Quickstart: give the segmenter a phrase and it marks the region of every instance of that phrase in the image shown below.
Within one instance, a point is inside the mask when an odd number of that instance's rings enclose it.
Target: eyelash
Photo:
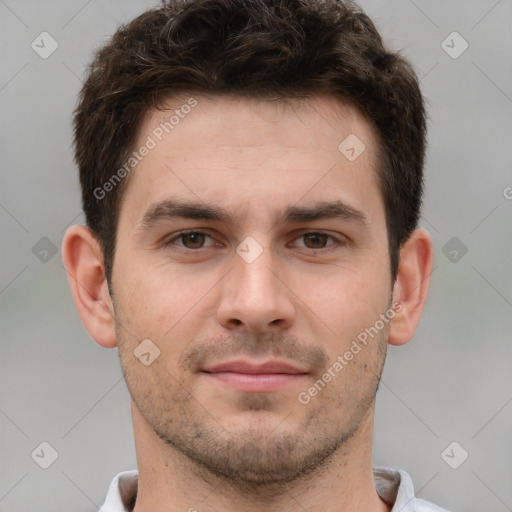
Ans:
[[[307,235],[317,235],[326,236],[335,242],[322,248],[317,249],[305,247],[300,248],[312,251],[319,254],[332,250],[332,246],[342,246],[347,245],[347,242],[338,239],[331,235],[321,231],[309,231],[303,233],[293,240],[297,240],[306,236]],[[186,235],[195,234],[205,235],[207,237],[214,239],[209,234],[203,231],[193,230],[183,231],[179,233],[172,238],[165,241],[162,245],[165,247],[173,246],[173,242],[181,238]],[[196,249],[192,249],[184,247],[179,247],[178,250],[189,252],[197,252],[206,247],[201,247]]]

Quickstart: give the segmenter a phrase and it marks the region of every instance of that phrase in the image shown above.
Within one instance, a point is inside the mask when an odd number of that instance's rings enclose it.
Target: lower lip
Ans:
[[[269,374],[248,374],[232,372],[217,372],[213,373],[203,372],[208,376],[230,386],[234,387],[240,390],[250,392],[270,392],[277,391],[285,387],[298,382],[305,377],[305,374],[283,374],[279,373]]]

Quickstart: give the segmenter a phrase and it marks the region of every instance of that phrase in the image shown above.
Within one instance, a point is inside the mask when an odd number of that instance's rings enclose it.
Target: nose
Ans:
[[[237,254],[234,255],[234,267],[227,275],[222,284],[220,303],[217,312],[219,322],[224,328],[253,334],[286,329],[290,328],[294,323],[296,312],[291,299],[294,295],[292,290],[287,286],[283,270],[277,266],[270,248],[265,248],[256,260],[249,262],[245,260]]]

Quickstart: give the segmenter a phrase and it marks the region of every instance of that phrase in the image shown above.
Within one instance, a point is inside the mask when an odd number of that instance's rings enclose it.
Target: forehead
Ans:
[[[247,212],[258,205],[250,202],[264,200],[270,205],[288,206],[308,199],[323,200],[340,199],[359,208],[382,210],[376,172],[377,144],[373,128],[357,110],[332,97],[318,96],[302,100],[290,99],[264,99],[223,96],[183,95],[165,100],[160,109],[147,112],[141,124],[134,148],[140,158],[131,174],[121,207],[121,216],[126,203],[130,204],[129,212],[134,222],[139,221],[147,207],[170,197],[191,198],[211,204],[222,202],[231,209],[242,208]]]
[[[328,95],[316,96],[301,99],[289,98],[259,98],[224,95],[199,95],[191,96],[183,95],[179,97],[169,98],[162,103],[159,110],[151,110],[146,113],[139,131],[138,142],[143,142],[144,135],[151,134],[157,143],[172,144],[172,138],[176,142],[185,139],[190,147],[196,146],[207,147],[211,144],[217,149],[224,144],[231,149],[238,147],[245,148],[262,144],[266,146],[299,148],[290,137],[300,139],[300,147],[306,150],[333,151],[347,135],[352,134],[364,139],[370,154],[373,150],[375,134],[373,128],[357,108]],[[192,130],[196,132],[196,136],[190,137]]]

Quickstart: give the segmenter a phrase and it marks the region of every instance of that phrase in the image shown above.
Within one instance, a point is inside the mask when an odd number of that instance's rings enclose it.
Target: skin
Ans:
[[[102,252],[93,234],[83,226],[72,226],[64,236],[63,255],[77,309],[89,333],[102,347],[118,347],[121,364],[132,399],[132,413],[139,472],[136,512],[192,510],[207,511],[329,510],[390,511],[375,490],[372,472],[372,448],[375,396],[388,344],[401,345],[412,339],[426,300],[432,264],[432,242],[426,230],[416,230],[402,247],[397,281],[391,282],[384,204],[376,176],[376,137],[371,126],[356,110],[331,97],[317,96],[302,102],[196,96],[198,105],[141,161],[131,175],[121,204],[110,297],[104,275]],[[258,363],[276,359],[290,363],[305,373],[278,390],[251,392],[223,382],[200,370],[236,357]],[[309,390],[358,337],[395,304],[400,304],[392,319],[305,405],[298,400],[299,393]],[[144,223],[143,219],[154,206],[169,199],[212,205],[230,213],[231,219],[213,220],[167,217]],[[338,200],[360,213],[365,223],[349,218],[285,221],[282,214],[287,207],[307,207]],[[349,161],[337,148],[349,134],[355,134],[367,147],[355,161]],[[139,147],[170,112],[147,112],[135,145]],[[161,351],[148,367],[135,357],[134,350],[147,338]],[[235,251],[247,237],[253,237],[263,252],[250,264]],[[188,98],[172,98],[164,106],[178,109]],[[201,232],[191,237],[177,236],[185,229]]]

